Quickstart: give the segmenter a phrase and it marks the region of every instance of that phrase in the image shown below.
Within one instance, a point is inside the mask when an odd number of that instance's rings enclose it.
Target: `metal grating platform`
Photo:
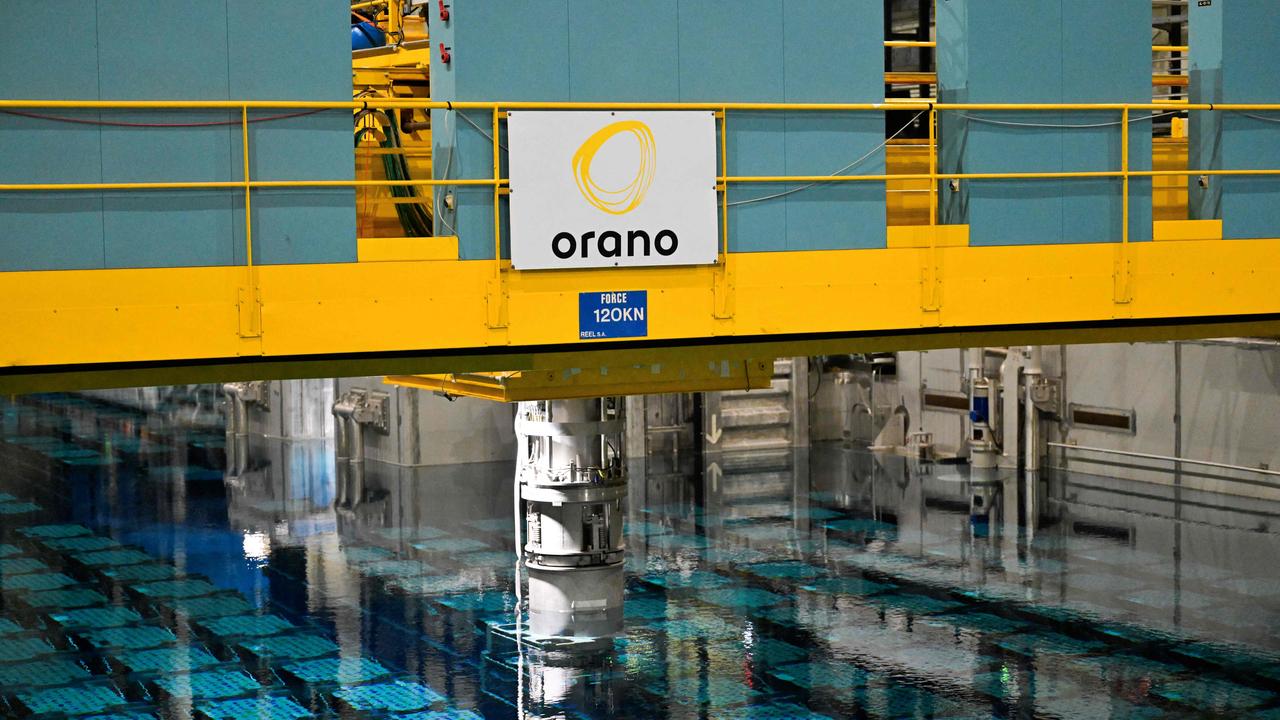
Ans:
[[[277,695],[271,695],[258,698],[227,700],[201,704],[196,708],[196,716],[208,720],[291,720],[313,717],[312,713],[290,697]]]
[[[288,663],[280,669],[288,677],[305,684],[325,684],[332,683],[345,685],[363,683],[383,678],[389,675],[390,671],[375,661],[364,658],[324,658]]]
[[[27,538],[36,539],[47,539],[76,537],[93,535],[92,531],[83,525],[75,524],[46,524],[21,529],[17,532]]]
[[[71,588],[29,593],[21,596],[22,603],[33,609],[40,611],[46,611],[54,609],[78,609],[105,605],[109,602],[106,597],[97,591],[85,588]]]
[[[228,669],[194,673],[157,679],[153,684],[163,695],[175,698],[193,698],[199,700],[221,699],[242,696],[258,692],[263,688],[256,679],[244,671]]]
[[[167,628],[156,626],[139,626],[135,627],[120,627],[98,630],[84,633],[82,637],[89,646],[99,650],[107,649],[138,650],[154,648],[178,642],[177,636]]]
[[[77,716],[104,712],[127,705],[127,701],[112,687],[107,685],[81,685],[81,686],[54,688],[21,693],[15,695],[15,701],[27,714],[36,715],[56,714],[70,716]]]
[[[357,712],[405,713],[424,709],[445,699],[441,694],[420,683],[407,681],[395,681],[388,683],[380,683],[343,688],[332,693],[335,700]]]
[[[6,575],[0,576],[0,591],[9,592],[36,591],[44,591],[64,588],[77,584],[76,580],[62,573],[32,573],[21,575]]]
[[[204,580],[198,579],[178,579],[135,585],[130,587],[131,591],[143,597],[151,599],[182,599],[209,596],[223,592],[223,590]]]
[[[461,553],[491,549],[488,544],[474,539],[442,537],[435,539],[420,540],[410,543],[410,547],[425,553]]]
[[[142,616],[132,609],[118,606],[101,608],[84,608],[52,613],[48,616],[50,621],[67,631],[85,628],[89,629],[98,628],[117,627],[141,622]]]
[[[39,637],[19,637],[15,638],[6,638],[0,645],[0,663],[26,662],[41,656],[55,653],[56,649],[44,639]]]
[[[222,617],[199,621],[198,628],[201,632],[219,638],[267,637],[298,629],[291,622],[277,615],[239,615]]]
[[[154,558],[143,551],[131,548],[123,548],[119,549],[110,549],[91,552],[77,553],[70,556],[72,561],[89,568],[124,566],[153,562]]]
[[[39,544],[48,549],[60,553],[86,553],[122,547],[120,543],[114,539],[97,536],[83,536],[79,537],[58,538],[41,540]]]
[[[127,650],[112,654],[113,660],[123,669],[137,673],[165,673],[186,672],[217,665],[221,662],[205,649],[194,646],[184,646],[135,651]]]
[[[159,608],[171,614],[180,614],[192,620],[199,620],[210,618],[255,613],[255,607],[238,594],[223,594],[208,597],[190,598],[175,598],[157,602]]]
[[[474,591],[477,587],[477,581],[455,576],[411,576],[409,577],[400,577],[387,581],[386,588],[412,595],[435,596]]]
[[[358,547],[347,547],[343,548],[343,554],[348,563],[355,564],[392,559],[395,557],[395,553],[388,549],[376,546],[360,546]]]
[[[49,570],[49,566],[40,560],[34,558],[24,557],[9,557],[11,558],[0,559],[0,576],[16,575]]]
[[[113,582],[126,583],[144,583],[176,579],[179,575],[177,569],[169,565],[156,563],[145,563],[99,569],[99,574],[104,578]]]
[[[379,560],[365,563],[358,566],[358,572],[367,577],[405,577],[421,575],[428,575],[436,572],[435,568],[422,561],[412,560]]]
[[[91,679],[90,673],[79,663],[68,659],[55,658],[52,659],[0,665],[0,688],[39,687],[60,686]]]
[[[314,658],[336,653],[340,650],[337,645],[327,638],[315,635],[284,635],[241,643],[238,647],[251,656],[265,662],[281,662]]]

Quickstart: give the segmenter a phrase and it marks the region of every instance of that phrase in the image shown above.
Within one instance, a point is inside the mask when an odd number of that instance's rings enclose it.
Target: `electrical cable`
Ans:
[[[97,126],[139,128],[189,128],[212,127],[242,125],[242,120],[212,121],[181,123],[143,123],[84,119],[14,110],[0,110],[0,114],[65,123]],[[248,124],[276,121],[308,116],[327,111],[333,108],[322,108],[291,113],[248,119]]]
[[[1239,111],[1239,114],[1245,117],[1263,122],[1274,123],[1280,123],[1280,118],[1263,116],[1241,111]]]
[[[1123,124],[1121,120],[1098,123],[1073,124],[1034,123],[1011,121],[1004,121],[970,115],[958,112],[959,117],[979,123],[1007,127],[1021,127],[1055,129],[1087,129],[1119,126]],[[1168,111],[1144,117],[1131,118],[1128,122],[1131,124],[1141,122],[1152,121],[1159,118],[1177,114],[1181,111]]]
[[[492,135],[471,119],[464,113],[460,113],[460,117],[478,131],[491,143],[493,142]],[[499,143],[500,148],[505,151],[509,149],[504,144]]]
[[[457,141],[451,134],[449,122],[452,114],[456,112],[451,108],[445,111],[444,135],[449,148],[445,166],[441,177],[442,181],[448,179],[453,159],[453,151]],[[439,211],[434,214],[442,225],[448,229],[450,234],[455,236],[458,234],[454,228],[445,218],[445,212]],[[440,201],[439,193],[445,186],[436,186],[433,196],[433,207],[448,210]],[[456,119],[453,124],[456,131]]]
[[[432,235],[432,226],[431,213],[420,203],[395,203],[395,209],[403,231],[407,237],[428,237]],[[402,152],[388,152],[382,155],[384,172],[388,180],[399,181],[413,180]],[[403,148],[395,122],[383,112],[377,111],[368,114],[381,120],[385,125],[383,131],[384,138],[377,142],[383,150],[402,150]],[[389,187],[392,198],[418,198],[417,189],[411,185],[399,185]],[[361,127],[356,133],[354,140],[357,148],[368,133],[374,132],[374,127]]]
[[[833,178],[841,175],[865,161],[887,145],[889,141],[895,139],[927,112],[922,110],[900,128],[882,142],[860,157],[847,165],[831,174]],[[732,207],[750,204],[785,197],[814,187],[826,181],[819,181],[810,183],[778,193],[730,202],[726,205]]]

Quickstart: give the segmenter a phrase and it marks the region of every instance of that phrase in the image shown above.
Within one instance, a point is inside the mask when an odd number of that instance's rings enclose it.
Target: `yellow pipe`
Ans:
[[[721,183],[722,239],[722,251],[727,263],[727,257],[729,252],[728,214],[727,183]],[[723,111],[720,114],[720,132],[721,170],[721,178],[727,178],[727,112]]]
[[[942,111],[983,110],[994,111],[1078,111],[1167,110],[1280,111],[1280,103],[1196,104],[1173,102],[1127,103],[941,103],[924,102],[836,103],[762,103],[600,102],[514,102],[466,101],[449,102],[426,100],[373,98],[359,101],[171,101],[0,100],[0,109],[76,108],[85,109],[267,109],[331,109],[396,108],[489,110],[495,109],[590,110],[636,109],[643,110],[786,111],[838,112],[936,109]]]
[[[1130,145],[1130,135],[1129,110],[1125,109],[1122,113],[1121,122],[1121,143],[1122,147],[1121,170],[1123,174],[1122,183],[1122,238],[1120,250],[1120,264],[1117,270],[1119,277],[1119,290],[1117,300],[1124,303],[1130,302],[1129,289],[1128,247],[1130,236],[1129,220],[1130,208],[1129,190],[1130,186],[1130,161],[1129,157]]]
[[[894,180],[924,180],[929,178],[927,174],[908,175],[878,174],[876,175],[834,175],[762,176],[732,176],[716,178],[719,182],[736,183],[806,183],[839,182],[881,181]]]
[[[929,72],[894,71],[884,73],[885,84],[936,84],[937,80],[937,73]]]
[[[937,41],[918,41],[896,40],[883,41],[883,46],[889,48],[933,48],[937,47]],[[1188,52],[1190,48],[1185,45],[1152,45],[1152,52]]]
[[[145,100],[140,101],[126,100],[23,100],[5,99],[0,101],[0,108],[49,108],[118,109],[219,109],[238,110],[245,107],[252,109],[360,109],[364,103],[353,101],[308,101],[250,100],[246,101],[222,100],[173,100],[169,101]]]
[[[253,263],[252,228],[250,162],[248,126],[248,107],[242,107],[241,119],[243,166],[244,204],[245,220],[246,260],[247,268],[252,269]]]
[[[1256,169],[1254,170],[1171,170],[1131,171],[1130,176],[1135,177],[1197,176],[1201,175],[1210,176],[1261,176],[1280,175],[1280,169]]]
[[[936,127],[937,113],[931,109],[928,116],[929,164],[930,196],[930,226],[936,225],[938,218],[938,189]]]
[[[500,188],[501,182],[500,167],[499,114],[499,110],[495,107],[492,112],[492,148],[493,178],[492,183],[494,188],[493,197],[493,222],[495,257],[495,277],[501,278],[501,247],[500,224]]]
[[[816,175],[778,176],[723,176],[716,178],[719,183],[816,183],[831,182],[972,180],[1102,178],[1188,176],[1280,176],[1280,169],[1202,170],[1180,170],[1081,171],[1077,172],[1039,172],[896,174],[836,176]],[[0,184],[0,192],[45,191],[155,190],[174,189],[237,189],[245,187],[245,183],[237,181],[210,181],[206,182],[74,183]],[[247,184],[252,188],[363,187],[415,186],[494,186],[495,180],[488,178],[473,179],[431,179],[398,181],[382,180],[325,180],[273,181],[253,180]],[[497,183],[504,186],[510,182],[508,178],[498,178]]]
[[[388,4],[388,0],[370,0],[370,1],[355,3],[351,5],[351,10],[359,10],[385,6]]]
[[[235,181],[184,182],[100,183],[42,183],[20,184],[0,184],[0,191],[86,191],[109,190],[149,190],[172,189],[237,189],[243,187],[244,183]]]
[[[87,183],[56,183],[0,184],[0,191],[77,191],[132,190],[195,189],[237,189],[245,187],[246,183],[238,181],[200,181],[194,182]],[[255,180],[248,183],[251,188],[360,187],[433,186],[490,186],[495,183],[491,178],[476,179],[427,179],[405,180],[303,180],[271,181]],[[505,185],[509,180],[500,178],[499,183]]]

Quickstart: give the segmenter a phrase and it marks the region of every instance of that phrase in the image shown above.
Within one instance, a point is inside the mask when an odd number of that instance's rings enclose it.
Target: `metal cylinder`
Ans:
[[[622,402],[610,399],[521,402],[517,413],[516,426],[520,452],[517,473],[525,508],[523,556],[529,579],[528,590],[530,631],[537,636],[600,637],[621,631],[624,558],[622,500],[626,493],[625,465],[622,461]]]
[[[1042,375],[1042,361],[1040,346],[1029,346],[1028,361],[1024,369],[1024,431],[1023,435],[1024,451],[1024,468],[1028,473],[1040,470],[1041,451],[1039,411],[1034,403],[1033,396],[1034,385]]]

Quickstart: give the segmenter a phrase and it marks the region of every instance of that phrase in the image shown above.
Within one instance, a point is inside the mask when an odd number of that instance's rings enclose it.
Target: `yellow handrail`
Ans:
[[[1120,103],[941,103],[922,100],[886,103],[684,102],[614,102],[520,101],[505,102],[483,101],[442,101],[406,98],[371,98],[358,101],[233,101],[208,100],[166,101],[89,100],[26,100],[0,99],[0,109],[224,109],[228,110],[279,109],[346,110],[377,109],[520,110],[695,110],[822,112],[902,110],[943,110],[1058,111],[1125,110],[1217,110],[1280,111],[1280,103],[1233,103],[1195,104],[1168,102]]]
[[[887,40],[883,42],[883,46],[887,48],[937,48],[937,41]],[[1153,45],[1151,48],[1152,52],[1189,52],[1190,47],[1186,45]]]
[[[1130,167],[1130,119],[1134,113],[1157,111],[1239,111],[1280,112],[1280,103],[1193,104],[1176,102],[1112,103],[938,103],[923,101],[886,103],[670,102],[503,102],[373,98],[354,101],[227,101],[209,100],[175,101],[70,100],[0,100],[0,112],[33,108],[54,109],[221,109],[237,111],[241,131],[244,175],[241,181],[52,183],[0,183],[0,192],[192,189],[243,189],[245,196],[246,289],[256,288],[253,259],[252,190],[263,188],[442,186],[486,186],[493,190],[494,278],[490,293],[490,327],[505,328],[504,262],[501,258],[501,199],[510,180],[501,176],[500,124],[507,110],[712,110],[720,120],[720,165],[716,182],[723,216],[721,229],[727,273],[728,233],[728,188],[731,184],[929,181],[930,189],[929,226],[938,225],[938,182],[948,180],[1118,178],[1122,181],[1123,227],[1117,250],[1115,302],[1129,302],[1130,290],[1128,261],[1130,181],[1134,177],[1221,176],[1280,176],[1280,170],[1135,170]],[[256,180],[251,177],[249,142],[250,109],[360,110],[395,108],[483,111],[491,115],[492,177],[394,180]],[[929,172],[912,174],[816,175],[730,175],[727,160],[727,114],[734,111],[781,112],[882,112],[889,109],[918,111],[928,116]],[[936,125],[940,113],[974,111],[1023,113],[1042,112],[1118,112],[1122,131],[1120,169],[1098,171],[939,173]],[[242,337],[257,338],[257,321],[251,313],[242,317]],[[936,255],[936,238],[929,245],[931,255]],[[933,307],[934,299],[926,293],[926,306]]]

